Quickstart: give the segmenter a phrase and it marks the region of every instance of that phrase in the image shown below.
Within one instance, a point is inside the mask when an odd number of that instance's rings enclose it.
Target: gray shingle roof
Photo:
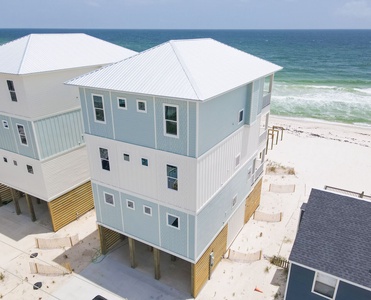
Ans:
[[[310,195],[305,211],[289,260],[308,267],[313,268],[366,287],[371,288],[371,239],[371,203],[363,200],[319,190],[313,189]]]

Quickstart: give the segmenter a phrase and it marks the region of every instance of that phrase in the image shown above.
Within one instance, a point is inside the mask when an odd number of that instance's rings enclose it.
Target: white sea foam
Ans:
[[[353,90],[363,93],[370,94],[371,96],[371,88],[366,88],[362,89],[356,88]]]

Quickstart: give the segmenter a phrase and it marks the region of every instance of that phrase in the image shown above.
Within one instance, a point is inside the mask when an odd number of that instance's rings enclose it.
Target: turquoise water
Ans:
[[[371,125],[371,30],[92,30],[74,30],[0,29],[0,44],[10,41],[30,33],[49,32],[83,32],[122,46],[138,51],[142,51],[171,39],[197,38],[210,37],[232,46],[280,65],[285,68],[276,74],[273,98],[271,108],[273,114],[285,116],[311,118],[342,123]]]

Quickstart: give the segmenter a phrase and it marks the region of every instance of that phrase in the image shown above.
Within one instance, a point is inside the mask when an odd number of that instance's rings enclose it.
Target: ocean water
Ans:
[[[234,47],[282,66],[284,69],[276,74],[271,108],[272,114],[292,117],[311,118],[328,121],[371,126],[371,30],[108,30],[80,29],[76,30],[50,29],[0,29],[0,45],[30,33],[73,32],[83,32],[102,39],[137,51],[142,51],[172,39],[199,38],[210,37]]]

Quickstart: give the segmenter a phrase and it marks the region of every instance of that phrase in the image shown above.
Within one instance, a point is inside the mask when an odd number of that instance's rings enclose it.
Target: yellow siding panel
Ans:
[[[245,214],[244,221],[246,224],[260,204],[261,191],[262,185],[262,179],[260,179],[260,180],[256,185],[253,190],[250,194],[246,199],[245,206]]]

